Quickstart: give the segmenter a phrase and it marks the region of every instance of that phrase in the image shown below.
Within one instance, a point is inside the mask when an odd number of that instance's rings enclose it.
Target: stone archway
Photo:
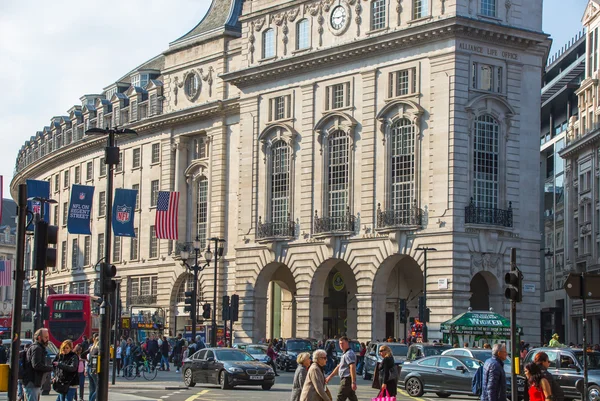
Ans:
[[[254,290],[254,304],[255,316],[253,322],[253,332],[252,336],[254,341],[268,338],[281,337],[287,338],[296,336],[296,328],[297,306],[295,297],[297,289],[295,279],[289,267],[282,263],[273,262],[268,264],[262,269],[257,278]]]
[[[423,285],[423,274],[420,266],[410,255],[391,255],[381,264],[373,281],[373,300],[372,307],[373,319],[371,335],[373,339],[383,339],[387,336],[398,338],[406,338],[405,332],[409,333],[409,324],[399,323],[399,307],[401,299],[406,300],[409,317],[418,317],[418,298],[422,295]]]
[[[475,274],[470,281],[470,290],[471,294],[470,301],[470,306],[472,310],[481,311],[487,311],[491,308],[499,313],[503,313],[503,295],[502,288],[493,274],[487,271],[482,271]]]
[[[339,259],[328,259],[317,268],[312,278],[310,294],[310,321],[309,328],[310,338],[321,339],[325,336],[331,337],[344,334],[352,338],[357,338],[357,283],[354,273],[348,263]]]
[[[183,333],[185,330],[185,326],[189,324],[190,320],[189,313],[184,311],[185,304],[181,297],[181,293],[187,291],[191,291],[193,283],[193,273],[185,272],[178,276],[173,285],[170,297],[169,322],[169,328],[173,336],[175,336],[179,333]],[[201,291],[200,286],[198,288],[199,292],[198,296],[201,297]]]

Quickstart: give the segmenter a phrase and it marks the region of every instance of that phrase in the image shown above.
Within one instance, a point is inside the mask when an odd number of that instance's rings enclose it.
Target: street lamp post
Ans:
[[[216,347],[217,343],[216,338],[217,338],[216,334],[217,328],[216,322],[217,300],[217,280],[218,260],[223,256],[225,239],[214,237],[209,240],[214,242],[215,257],[214,264],[214,274],[213,297],[213,307],[212,322],[211,345],[212,347]]]
[[[192,303],[191,307],[192,309],[191,313],[192,327],[192,341],[196,342],[196,335],[197,317],[198,313],[197,304],[198,276],[199,272],[203,271],[209,264],[212,259],[212,253],[209,246],[204,255],[206,262],[207,263],[201,266],[198,264],[198,260],[201,249],[201,242],[197,236],[193,242],[194,258],[194,265],[190,266],[187,262],[190,256],[189,251],[185,250],[180,252],[181,261],[182,265],[193,271],[194,275]]]
[[[422,338],[423,343],[426,343],[428,340],[427,315],[428,317],[427,308],[427,293],[426,289],[427,283],[427,251],[437,251],[437,248],[427,247],[419,247],[415,249],[424,252],[423,284],[423,306],[424,316],[421,316],[422,319],[423,317]]]
[[[99,283],[101,288],[102,302],[100,309],[99,348],[98,365],[97,363],[98,378],[97,401],[108,401],[108,384],[110,377],[109,373],[111,324],[111,301],[110,303],[111,294],[107,293],[106,288],[104,273],[105,269],[101,267]],[[116,145],[115,140],[116,135],[129,134],[137,135],[136,132],[130,129],[119,129],[116,127],[112,129],[90,128],[84,133],[87,135],[107,135],[107,145],[105,149],[105,163],[108,170],[106,174],[107,178],[105,223],[105,234],[104,257],[106,266],[110,265],[112,218],[113,186],[113,169],[119,162],[119,149]]]

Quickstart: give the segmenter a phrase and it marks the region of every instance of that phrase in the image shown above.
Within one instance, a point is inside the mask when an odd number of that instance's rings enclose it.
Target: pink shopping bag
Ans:
[[[376,398],[372,398],[372,401],[396,401],[396,397],[392,396],[389,396],[389,393],[387,389],[383,390],[383,388],[380,393]]]

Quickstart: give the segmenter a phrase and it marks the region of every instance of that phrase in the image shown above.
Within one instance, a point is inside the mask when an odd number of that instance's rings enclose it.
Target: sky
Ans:
[[[210,0],[103,0],[99,2],[88,2],[77,0],[0,0],[0,86],[4,94],[0,99],[0,172],[4,179],[4,197],[10,197],[9,188],[18,151],[27,140],[49,123],[53,116],[66,115],[69,108],[80,103],[79,98],[86,93],[97,93],[134,68],[168,48],[168,43],[190,31],[202,18],[210,5]],[[554,38],[552,55],[569,41],[581,28],[581,21],[587,0],[544,0],[544,31]]]

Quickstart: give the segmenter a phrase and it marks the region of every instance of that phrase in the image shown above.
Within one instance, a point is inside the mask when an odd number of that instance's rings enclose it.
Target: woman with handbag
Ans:
[[[58,393],[57,401],[73,401],[76,396],[77,389],[79,382],[78,372],[79,358],[73,351],[73,344],[71,340],[65,340],[61,345],[59,354],[57,354],[53,362],[54,368],[54,376],[52,386],[54,390]]]
[[[298,355],[297,360],[298,366],[295,372],[293,382],[291,398],[291,401],[299,401],[304,383],[306,379],[308,369],[311,363],[310,356],[309,352],[303,352]]]
[[[378,377],[381,384],[381,392],[385,394],[386,390],[390,397],[396,397],[397,393],[397,386],[398,372],[390,346],[384,345],[379,348],[379,352],[383,360],[378,365]]]
[[[326,387],[325,378],[323,370],[327,362],[327,353],[323,350],[320,349],[313,352],[313,362],[308,371],[300,397],[300,401],[332,401],[332,395]]]

